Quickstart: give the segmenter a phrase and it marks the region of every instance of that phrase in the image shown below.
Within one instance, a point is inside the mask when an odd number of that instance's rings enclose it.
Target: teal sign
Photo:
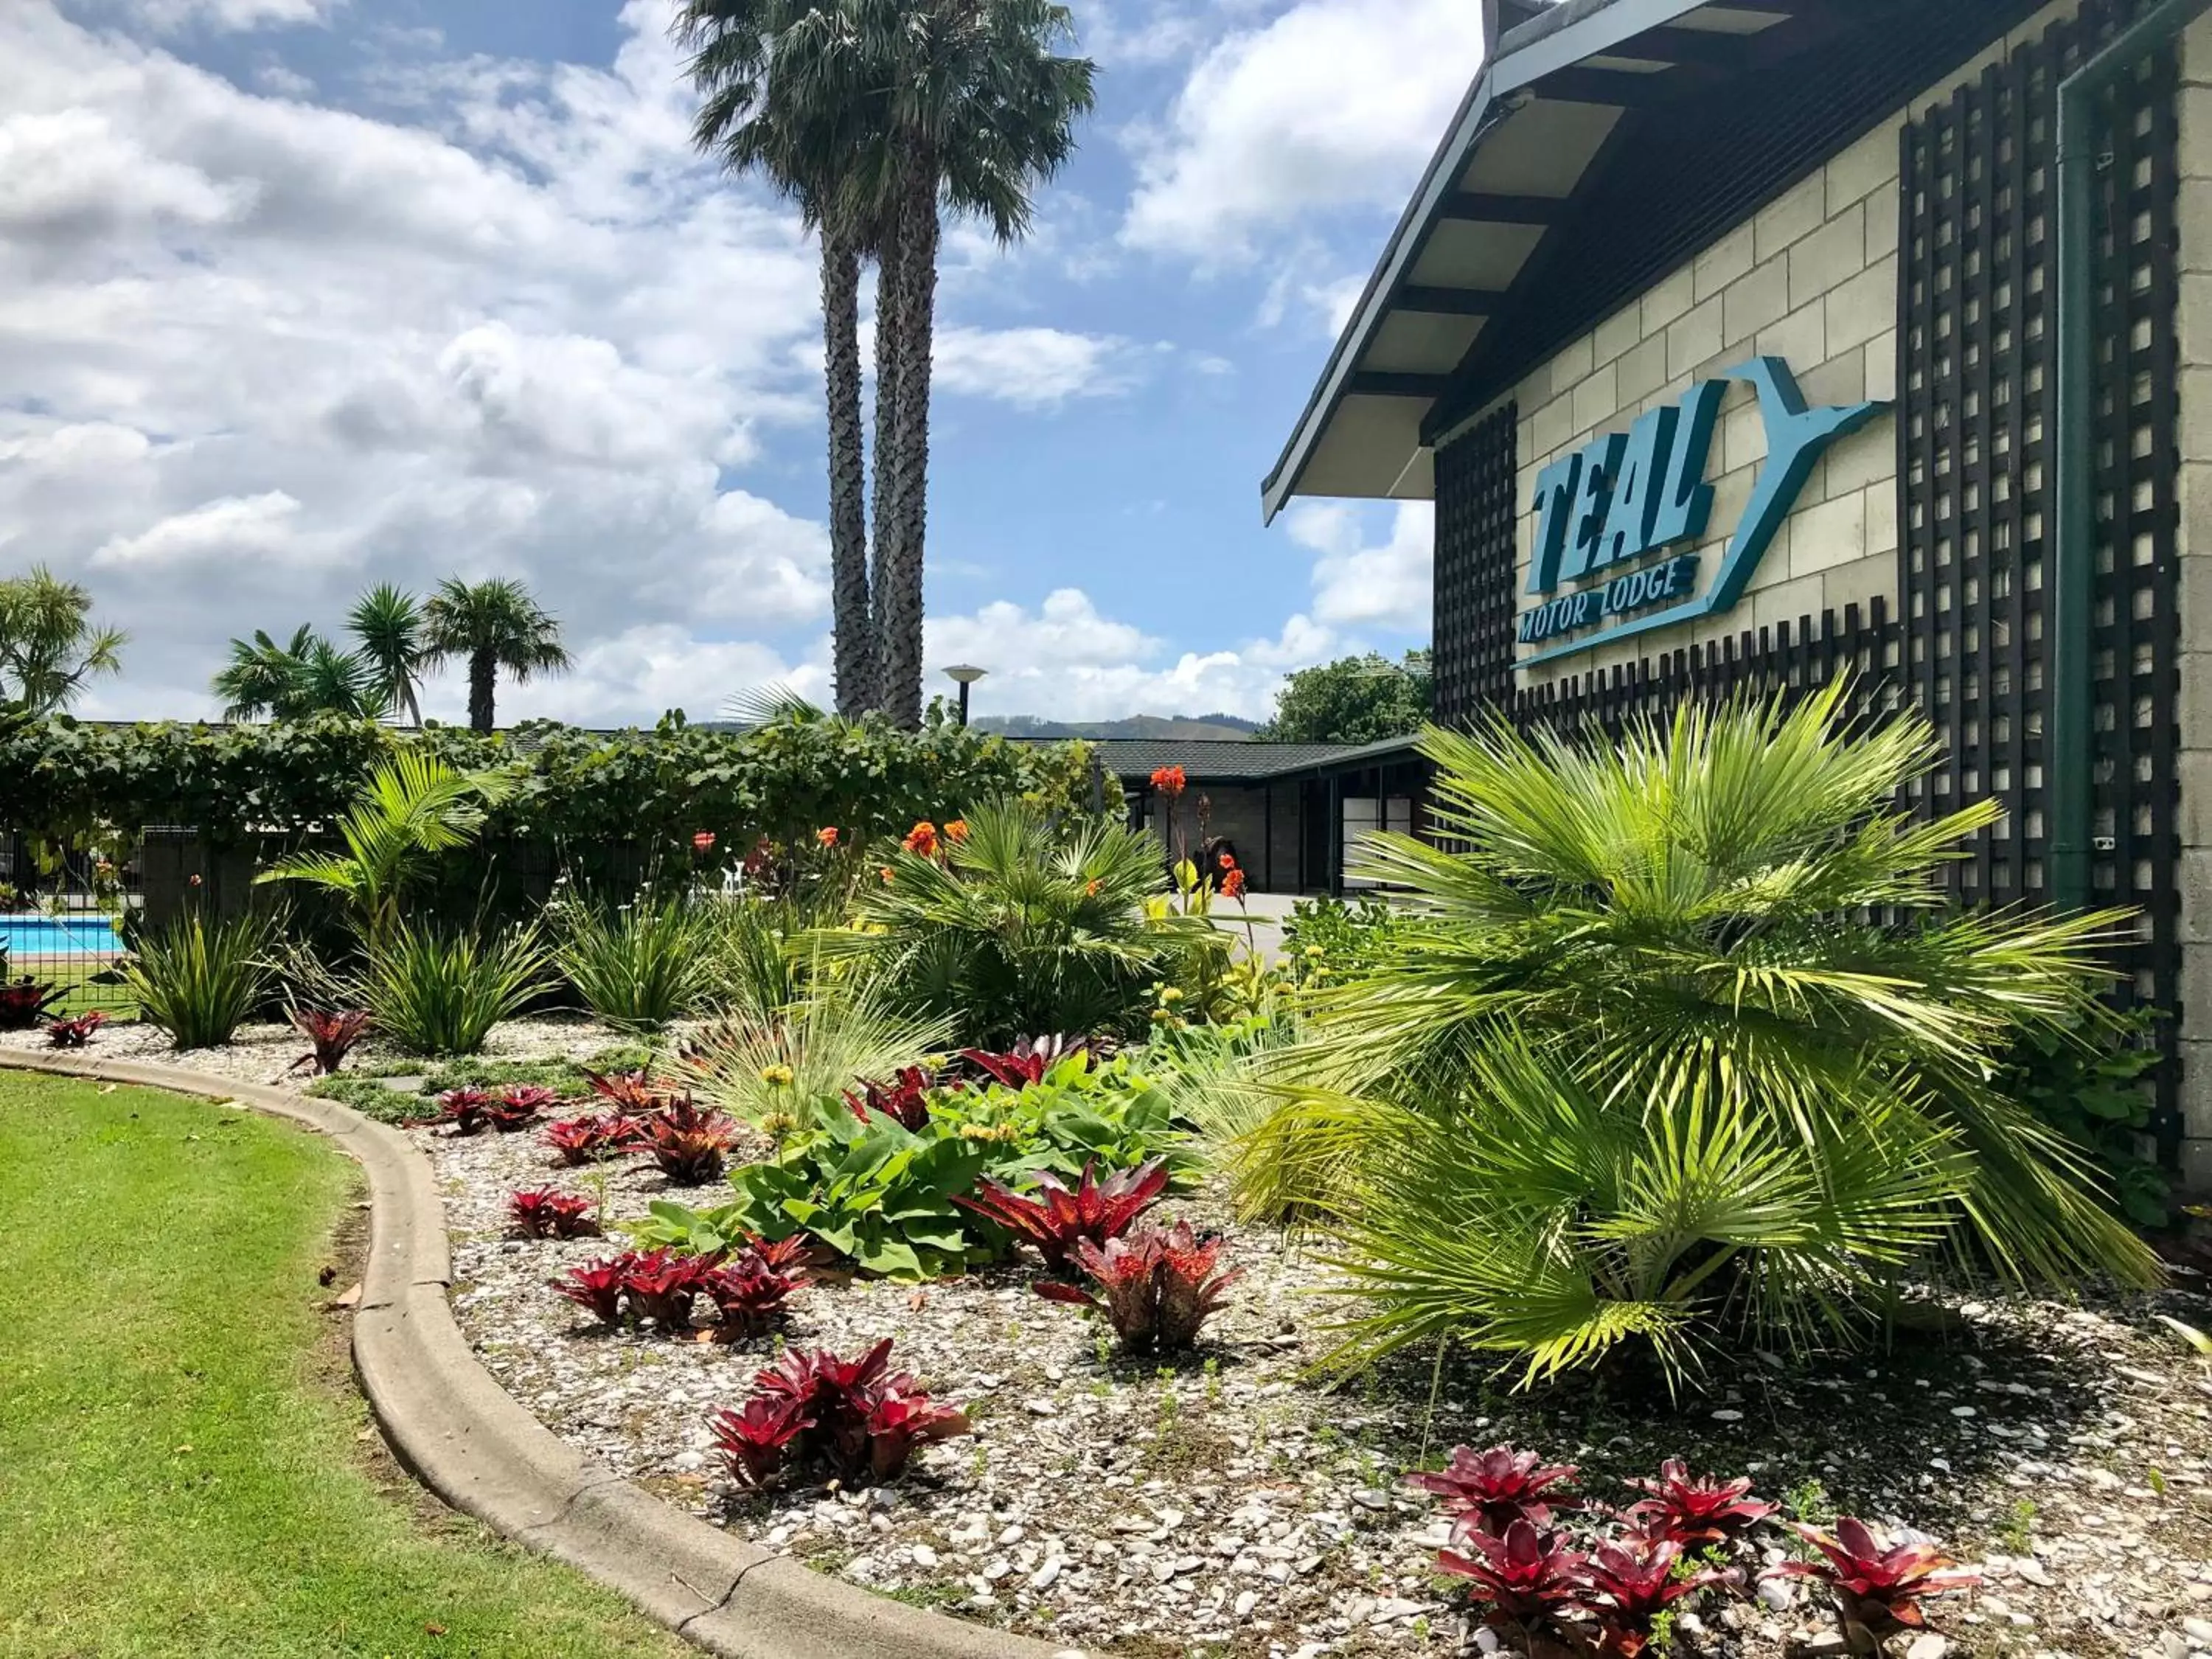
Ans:
[[[1886,405],[1876,402],[1808,409],[1790,368],[1778,357],[1759,357],[1691,390],[1678,404],[1647,412],[1626,433],[1609,435],[1542,470],[1536,486],[1537,525],[1528,593],[1543,601],[1518,617],[1520,644],[1547,647],[1522,659],[1524,667],[1656,629],[1735,607],[1820,457],[1832,441],[1863,425]],[[1769,449],[1743,514],[1710,580],[1699,588],[1701,556],[1678,550],[1705,537],[1714,495],[1706,477],[1715,428],[1728,387],[1740,381],[1756,390]]]

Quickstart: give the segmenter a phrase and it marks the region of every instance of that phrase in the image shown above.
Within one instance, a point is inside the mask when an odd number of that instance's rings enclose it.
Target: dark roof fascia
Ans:
[[[1352,365],[1389,308],[1388,301],[1462,176],[1501,100],[1547,73],[1605,52],[1638,33],[1699,8],[1706,0],[1601,0],[1595,9],[1580,8],[1577,0],[1562,0],[1551,11],[1508,33],[1479,75],[1392,235],[1273,471],[1263,483],[1263,522],[1271,522],[1294,493],[1309,454],[1349,384]],[[1578,9],[1582,15],[1557,22],[1553,19]]]

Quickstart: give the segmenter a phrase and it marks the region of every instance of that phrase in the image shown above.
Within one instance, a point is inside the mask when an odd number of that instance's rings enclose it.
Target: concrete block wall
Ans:
[[[2076,6],[2062,0],[1881,123],[1525,378],[1512,394],[1520,410],[1520,568],[1525,582],[1536,525],[1535,479],[1544,466],[1607,434],[1625,431],[1646,410],[1677,401],[1692,386],[1757,355],[1786,359],[1809,404],[1890,401],[1896,394],[1901,131],[1909,118]],[[1869,601],[1877,594],[1895,604],[1899,540],[1895,417],[1886,413],[1832,446],[1819,464],[1738,605],[1727,613],[1556,659],[1523,675],[1530,685],[1613,665]],[[1711,532],[1697,548],[1706,580],[1740,517],[1766,446],[1754,392],[1739,385],[1727,395],[1707,476],[1716,488]]]

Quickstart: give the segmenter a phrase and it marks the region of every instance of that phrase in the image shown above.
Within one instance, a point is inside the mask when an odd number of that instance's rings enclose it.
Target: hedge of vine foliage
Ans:
[[[714,834],[717,859],[742,856],[763,836],[787,844],[833,824],[848,838],[904,830],[917,819],[952,817],[976,801],[1012,793],[1057,808],[1089,806],[1089,757],[1081,744],[1027,745],[939,721],[914,733],[823,720],[790,720],[744,732],[694,727],[672,715],[653,729],[600,733],[544,722],[488,736],[434,725],[418,732],[339,718],[270,724],[90,725],[61,715],[0,733],[0,827],[59,842],[99,830],[161,824],[194,827],[216,847],[267,833],[296,834],[328,823],[346,805],[374,765],[397,744],[422,743],[461,769],[498,771],[511,784],[487,827],[487,840],[550,845],[689,847],[697,831]]]

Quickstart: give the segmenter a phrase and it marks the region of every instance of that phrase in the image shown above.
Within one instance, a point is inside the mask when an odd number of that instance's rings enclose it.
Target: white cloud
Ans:
[[[1118,337],[1088,336],[1042,326],[994,330],[955,327],[939,331],[935,337],[934,385],[949,392],[990,398],[1029,410],[1055,407],[1073,398],[1123,396],[1138,384],[1146,367],[1147,350]]]
[[[1346,206],[1394,208],[1401,204],[1480,65],[1480,7],[1469,0],[1304,0],[1264,26],[1230,34],[1200,58],[1164,125],[1142,126],[1128,134],[1139,174],[1121,234],[1133,246],[1187,256],[1203,264],[1233,264],[1255,257],[1262,234]]]
[[[803,696],[826,702],[830,692],[826,659],[789,664],[772,648],[748,641],[700,641],[679,625],[659,624],[633,628],[596,643],[580,653],[570,675],[500,690],[501,720],[557,719],[594,728],[650,724],[669,709],[682,709],[694,720],[716,719],[732,696],[765,685],[785,685]],[[456,690],[448,698],[457,717],[464,700]]]
[[[1035,611],[1010,602],[993,603],[971,614],[933,617],[927,623],[927,664],[933,686],[944,665],[965,661],[986,667],[989,674],[975,692],[978,712],[1000,711],[1063,719],[1111,718],[1141,713],[1177,715],[1223,711],[1261,719],[1272,710],[1274,692],[1285,672],[1328,659],[1338,642],[1334,633],[1302,615],[1291,617],[1276,639],[1256,639],[1212,652],[1184,652],[1170,659],[1164,642],[1132,624],[1107,617],[1083,590],[1070,587],[1054,591]]]
[[[595,672],[576,692],[638,715],[684,675],[659,629],[740,635],[817,627],[826,609],[823,532],[769,498],[817,495],[811,476],[763,477],[765,434],[819,422],[817,269],[793,214],[752,185],[734,187],[690,151],[687,95],[660,6],[631,0],[628,38],[612,70],[475,61],[416,74],[406,123],[255,94],[122,33],[80,29],[48,3],[0,5],[0,550],[91,581],[103,616],[132,632],[125,678],[100,690],[109,713],[194,712],[227,636],[311,621],[330,629],[363,583],[503,573],[530,580]],[[748,667],[719,644],[716,672]]]
[[[158,32],[168,33],[195,25],[226,32],[325,22],[343,0],[128,0],[122,10]]]
[[[1362,507],[1352,502],[1297,503],[1284,516],[1286,530],[1293,540],[1316,551],[1314,615],[1323,623],[1348,629],[1376,628],[1407,633],[1425,633],[1431,626],[1434,513],[1431,501],[1406,501],[1396,505],[1389,539],[1375,546],[1364,543]]]

